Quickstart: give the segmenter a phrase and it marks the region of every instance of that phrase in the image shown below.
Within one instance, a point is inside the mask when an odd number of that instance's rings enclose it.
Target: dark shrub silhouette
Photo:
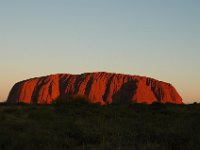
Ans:
[[[64,105],[73,103],[77,103],[88,104],[89,102],[89,98],[85,96],[77,95],[74,96],[70,95],[63,95],[65,96],[61,96],[54,100],[53,103],[54,104],[60,105]]]

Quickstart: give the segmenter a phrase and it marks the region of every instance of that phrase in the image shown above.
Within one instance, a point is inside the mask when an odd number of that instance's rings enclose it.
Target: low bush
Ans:
[[[65,149],[103,149],[144,150],[200,150],[200,128],[197,127],[200,123],[200,104],[185,105],[157,104],[148,105],[144,104],[113,104],[103,107],[99,105],[85,103],[85,99],[77,98],[77,101],[68,101],[65,103],[56,103],[52,105],[0,105],[0,150],[13,150],[17,149],[24,150],[28,149],[31,150],[46,150],[56,149],[60,150]]]

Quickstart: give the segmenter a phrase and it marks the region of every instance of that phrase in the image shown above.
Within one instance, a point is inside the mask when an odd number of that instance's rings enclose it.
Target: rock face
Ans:
[[[172,103],[183,104],[182,99],[175,89],[171,84],[160,81],[150,78],[144,77],[119,74],[108,73],[102,72],[96,73],[87,73],[78,75],[64,74],[50,75],[50,76],[35,78],[23,81],[16,83],[10,92],[7,102],[15,103],[19,102],[30,103],[28,104],[35,103],[43,104],[46,103],[52,103],[56,99],[61,96],[70,95],[77,96],[84,96],[88,97],[91,103],[95,103],[108,104],[118,102],[125,102],[130,101],[138,103],[145,103],[150,104],[154,102],[158,101],[162,103]]]

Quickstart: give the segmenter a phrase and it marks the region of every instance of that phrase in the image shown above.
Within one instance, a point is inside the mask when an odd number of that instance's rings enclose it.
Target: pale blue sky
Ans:
[[[0,77],[0,101],[5,100],[13,84],[18,81],[32,77],[57,73],[77,73],[98,71],[102,71],[142,75],[151,77],[168,82],[171,82],[182,96],[186,103],[196,101],[200,101],[200,63],[199,59],[200,55],[200,0],[194,0],[113,0],[14,0],[0,0],[0,66],[1,72]]]

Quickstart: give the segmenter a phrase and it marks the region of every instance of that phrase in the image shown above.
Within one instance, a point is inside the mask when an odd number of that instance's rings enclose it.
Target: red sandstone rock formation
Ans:
[[[108,104],[116,102],[125,102],[130,101],[138,103],[145,103],[150,104],[157,101],[163,103],[173,103],[182,104],[182,99],[175,89],[171,84],[160,81],[150,78],[138,76],[125,75],[121,74],[116,74],[100,72],[101,73],[87,73],[79,75],[62,74],[52,75],[44,77],[30,79],[16,83],[10,92],[7,102],[15,103],[19,102],[30,103],[41,103],[39,104],[47,103],[51,103],[59,97],[67,95],[71,95],[76,96],[76,95],[88,97],[91,103],[95,103]]]

